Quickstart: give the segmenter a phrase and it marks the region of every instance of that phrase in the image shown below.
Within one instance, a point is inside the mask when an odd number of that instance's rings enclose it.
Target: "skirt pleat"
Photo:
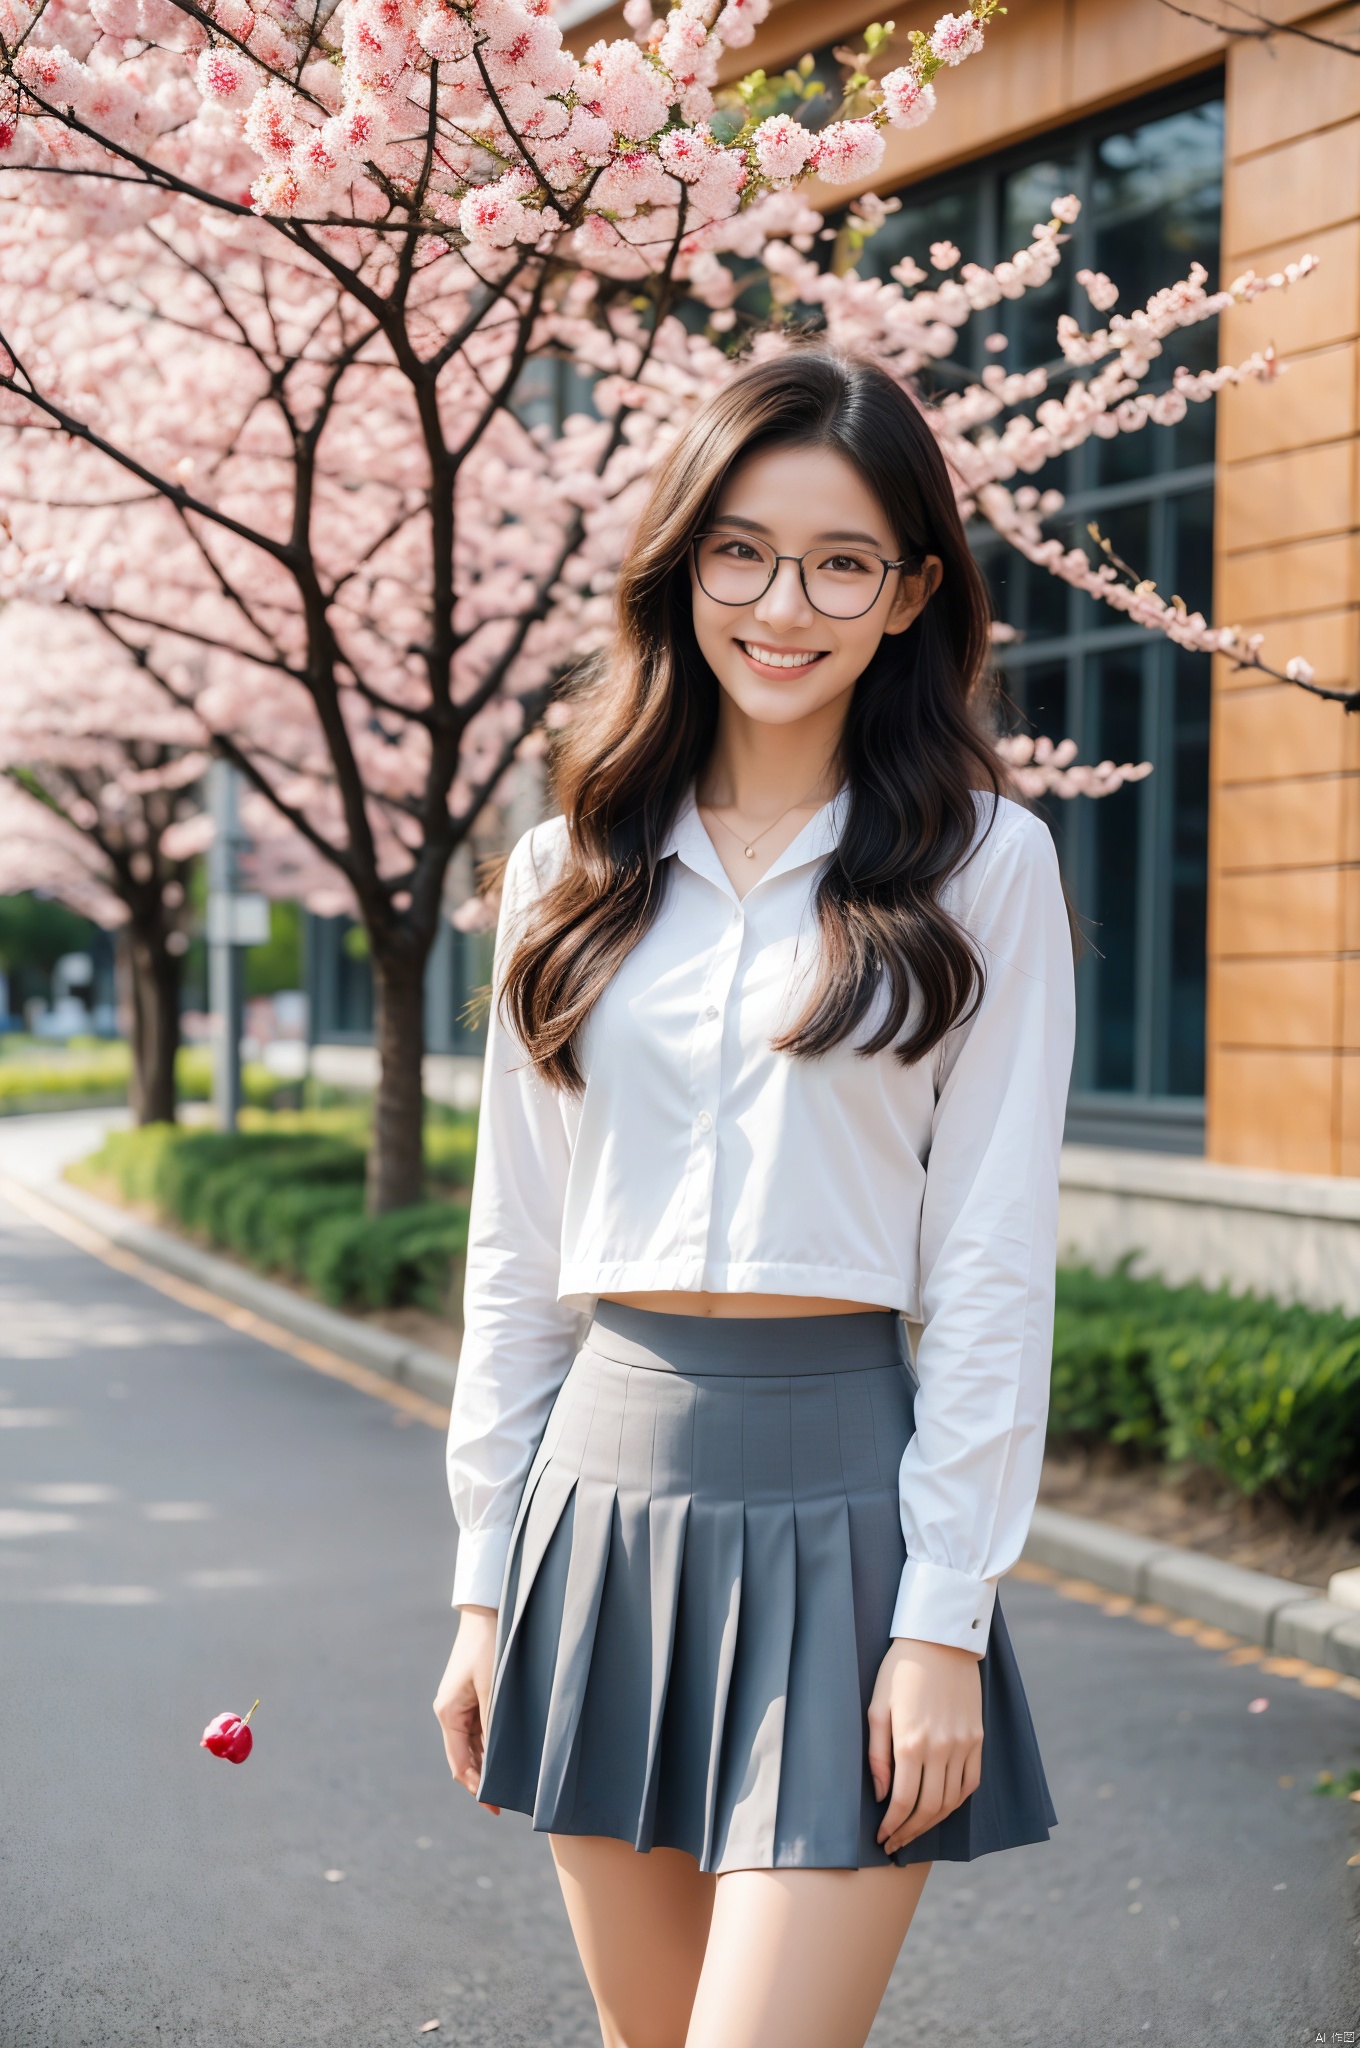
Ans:
[[[867,1860],[860,1853],[860,1818],[867,1782],[867,1730],[862,1705],[854,1604],[849,1595],[852,1565],[849,1506],[845,1500],[799,1501],[794,1526],[798,1605],[789,1676],[784,1749],[786,1792],[778,1817],[772,1862],[775,1867],[853,1867]],[[808,1802],[800,1788],[819,1784],[823,1796]]]
[[[867,1708],[884,1654],[904,1555],[897,1496],[899,1464],[912,1430],[913,1384],[903,1364],[884,1355],[882,1329],[834,1333],[839,1350],[827,1372],[805,1357],[795,1372],[739,1371],[743,1325],[725,1325],[721,1368],[706,1372],[695,1320],[612,1309],[613,1327],[594,1325],[557,1398],[520,1498],[505,1577],[480,1799],[531,1815],[535,1829],[686,1850],[703,1868],[862,1867],[886,1860],[875,1839],[885,1806],[875,1798],[867,1761]],[[965,1859],[1046,1836],[1056,1822],[1022,1682],[998,1602],[980,1669],[985,1747],[979,1789],[944,1821],[897,1854],[898,1863]],[[661,1352],[672,1336],[676,1364],[624,1339],[642,1329]],[[785,1332],[795,1346],[833,1319],[808,1318]]]

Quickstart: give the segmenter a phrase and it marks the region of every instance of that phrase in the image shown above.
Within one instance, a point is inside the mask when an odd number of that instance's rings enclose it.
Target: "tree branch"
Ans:
[[[83,442],[147,485],[160,497],[184,512],[192,512],[256,547],[284,565],[292,567],[287,548],[213,508],[178,485],[172,484],[37,390],[14,349],[0,331],[0,346],[14,367],[10,372],[0,371],[0,390],[6,390],[43,413],[70,437]]]
[[[1160,4],[1178,16],[1237,40],[1266,41],[1276,35],[1290,36],[1351,57],[1360,57],[1360,47],[1335,40],[1294,24],[1278,22],[1240,4],[1240,0],[1224,0],[1257,25],[1245,27],[1222,22],[1179,3],[1179,0],[1160,0]]]

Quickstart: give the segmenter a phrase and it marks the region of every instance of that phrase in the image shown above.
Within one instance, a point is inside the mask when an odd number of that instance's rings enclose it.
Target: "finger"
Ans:
[[[479,1720],[478,1763],[478,1785],[485,1760],[485,1732],[489,1725],[489,1694],[484,1692],[479,1688],[477,1694]],[[498,1816],[501,1809],[497,1806],[487,1804],[484,1810]],[[478,1788],[473,1786],[474,1797]]]
[[[899,1827],[889,1836],[885,1846],[889,1854],[927,1831],[943,1818],[946,1810],[942,1804],[944,1785],[943,1759],[929,1758],[922,1769],[919,1794],[914,1808]]]
[[[982,1768],[982,1746],[979,1742],[970,1752],[964,1775],[964,1785],[963,1798],[968,1798],[977,1790],[981,1782]]]
[[[868,1716],[869,1730],[868,1761],[876,1800],[881,1801],[887,1798],[893,1775],[892,1764],[891,1723],[889,1714],[871,1709]]]
[[[446,1755],[452,1773],[456,1781],[475,1794],[481,1771],[482,1749],[480,1720],[473,1708],[446,1708],[439,1717]]]
[[[878,1831],[877,1839],[884,1843],[901,1826],[916,1805],[920,1790],[922,1773],[920,1760],[906,1749],[896,1752],[891,1802]]]

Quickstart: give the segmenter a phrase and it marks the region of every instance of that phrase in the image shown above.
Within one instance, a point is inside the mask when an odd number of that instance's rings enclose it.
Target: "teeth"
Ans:
[[[787,653],[765,648],[753,643],[741,643],[750,656],[765,665],[783,668],[799,668],[809,665],[820,657],[820,651],[801,653]]]

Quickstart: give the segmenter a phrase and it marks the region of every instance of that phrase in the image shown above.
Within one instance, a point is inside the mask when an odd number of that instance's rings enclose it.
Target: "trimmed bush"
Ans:
[[[110,1106],[126,1102],[131,1072],[131,1053],[126,1041],[100,1041],[91,1039],[64,1047],[29,1045],[10,1053],[0,1047],[0,1115],[23,1113],[50,1108]],[[176,1065],[176,1088],[181,1101],[208,1100],[212,1090],[211,1052],[206,1047],[180,1047]],[[247,1102],[266,1109],[283,1093],[297,1085],[282,1081],[262,1064],[250,1062],[243,1067],[242,1084]]]
[[[1248,1496],[1267,1489],[1295,1511],[1323,1515],[1340,1507],[1360,1484],[1360,1321],[1258,1298],[1132,1279],[1123,1271],[1103,1277],[1081,1268],[1059,1272],[1049,1436],[1114,1441],[1177,1464],[1203,1463]]]
[[[85,1177],[113,1176],[126,1200],[152,1203],[164,1216],[262,1268],[305,1279],[330,1302],[373,1308],[413,1304],[445,1311],[467,1242],[467,1204],[431,1200],[374,1220],[363,1215],[365,1152],[357,1142],[295,1125],[287,1129],[257,1129],[230,1134],[160,1126],[113,1134],[85,1166]]]
[[[0,1116],[44,1109],[118,1104],[125,1101],[131,1068],[129,1049],[125,1043],[88,1041],[68,1049],[30,1045],[0,1054]]]
[[[431,1178],[444,1185],[470,1189],[473,1177],[477,1130],[477,1118],[474,1114],[445,1112],[444,1116],[427,1122],[424,1135],[424,1149],[426,1166]]]
[[[328,1302],[371,1307],[406,1301],[438,1313],[448,1309],[456,1267],[466,1252],[468,1213],[464,1205],[432,1202],[393,1212],[379,1219],[338,1215],[319,1226],[311,1237],[305,1270],[308,1281]]]

